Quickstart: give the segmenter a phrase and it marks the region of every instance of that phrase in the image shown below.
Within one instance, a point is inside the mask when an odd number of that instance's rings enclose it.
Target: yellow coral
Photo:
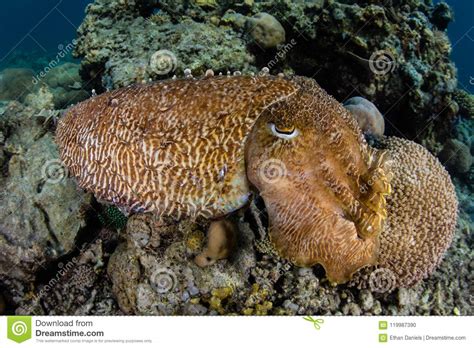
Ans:
[[[222,301],[232,296],[234,290],[230,287],[223,287],[221,288],[217,288],[212,290],[211,293],[211,297],[209,300],[209,305],[211,309],[216,311],[221,314],[224,314],[225,312],[224,308],[222,306]]]
[[[250,294],[245,303],[246,307],[242,310],[242,314],[247,315],[267,315],[269,310],[273,309],[273,303],[268,299],[270,295],[269,291],[266,287],[262,287],[258,284],[252,284],[252,290]]]
[[[187,238],[186,240],[186,244],[187,248],[194,252],[195,251],[199,250],[202,246],[205,237],[203,232],[198,230],[197,231],[193,231]]]

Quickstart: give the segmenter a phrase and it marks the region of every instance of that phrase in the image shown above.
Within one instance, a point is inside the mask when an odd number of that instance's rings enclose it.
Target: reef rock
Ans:
[[[79,65],[72,63],[65,63],[50,70],[43,80],[49,87],[53,95],[54,107],[56,109],[62,109],[86,99],[91,95],[82,88],[82,80],[79,74]]]
[[[0,102],[0,163],[3,169],[0,184],[3,191],[8,184],[16,195],[6,194],[1,197],[0,242],[0,288],[7,312],[15,308],[18,314],[183,314],[261,314],[290,315],[316,313],[331,315],[472,315],[472,281],[474,277],[472,234],[472,196],[467,185],[454,178],[460,202],[460,218],[455,234],[441,232],[439,240],[431,237],[425,228],[452,230],[453,212],[442,205],[429,216],[438,189],[421,191],[417,184],[420,176],[436,187],[446,176],[437,166],[438,178],[429,177],[429,163],[424,152],[409,147],[406,153],[424,161],[425,167],[415,173],[398,168],[397,174],[412,181],[394,182],[397,200],[389,201],[389,209],[397,209],[401,213],[388,220],[388,228],[383,230],[384,238],[396,240],[383,246],[385,255],[399,255],[392,260],[385,258],[379,266],[366,270],[358,286],[366,285],[366,289],[330,285],[321,266],[301,268],[279,258],[268,239],[267,214],[258,196],[251,210],[244,218],[238,217],[237,253],[206,268],[199,268],[193,261],[196,255],[209,255],[205,246],[207,223],[186,221],[158,226],[152,215],[131,216],[118,248],[112,242],[124,221],[102,229],[96,242],[72,253],[77,230],[86,223],[80,211],[81,202],[89,202],[89,196],[79,192],[68,178],[55,186],[37,181],[39,162],[58,157],[50,134],[43,125],[48,116],[32,117],[38,112]],[[388,134],[398,129],[407,135],[420,133],[418,139],[433,138],[433,148],[441,148],[445,138],[453,137],[472,148],[470,123],[463,117],[456,126],[455,134],[448,134],[453,116],[457,114],[472,119],[472,97],[457,91],[454,66],[449,59],[450,43],[443,30],[452,18],[449,7],[419,0],[382,1],[324,0],[310,1],[232,2],[173,0],[97,0],[88,6],[86,18],[80,29],[76,55],[82,57],[81,76],[99,91],[182,74],[185,68],[191,68],[193,76],[201,76],[209,67],[224,74],[228,71],[257,72],[265,65],[275,72],[312,76],[331,94],[339,100],[361,94],[374,102],[386,116]],[[273,49],[259,50],[246,23],[264,11],[283,25],[286,41],[275,54]],[[426,209],[420,216],[432,222],[422,225],[418,241],[408,229],[408,238],[397,240],[389,231],[406,231],[411,222],[420,223],[410,215],[410,205],[402,205],[405,187],[409,196],[420,194],[419,206]],[[59,269],[63,270],[70,262],[75,266],[59,280],[57,287],[39,303],[31,301],[30,294],[43,290]],[[67,89],[59,76],[70,68],[60,68],[49,76],[48,90],[58,88],[55,98]],[[439,264],[431,276],[410,289],[392,289],[398,285],[410,285]],[[426,250],[415,250],[411,237],[417,246],[422,238],[428,241]],[[76,74],[70,90],[76,91],[83,87]],[[406,162],[401,146],[396,154],[399,161]],[[407,259],[408,271],[399,273],[402,261]],[[58,216],[65,219],[65,228],[58,229]],[[60,97],[58,103],[67,106],[69,97]],[[463,176],[474,178],[473,166]],[[5,74],[0,74],[0,86],[5,86]],[[5,268],[14,266],[13,274],[5,272]],[[64,256],[59,265],[55,261],[57,256]],[[452,247],[442,252],[452,238]],[[73,191],[79,195],[79,202],[72,197]],[[426,252],[434,254],[426,263]]]
[[[34,73],[31,69],[15,68],[9,68],[11,69],[6,69],[0,72],[0,100],[13,101],[23,102],[28,94],[36,91],[36,87],[33,81]]]
[[[151,8],[145,13],[138,10],[141,0],[128,7],[133,14],[125,12],[111,13],[108,8],[115,6],[117,2],[100,0],[88,7],[87,15],[79,30],[79,37],[75,54],[82,58],[82,75],[87,81],[96,78],[96,88],[104,87],[110,89],[167,77],[188,67],[195,74],[202,75],[209,68],[219,71],[235,70],[248,71],[257,71],[253,66],[255,58],[246,48],[246,43],[238,34],[229,28],[199,23],[185,17],[176,24],[172,22],[167,14],[160,12],[154,16]],[[156,70],[156,60],[161,68]]]
[[[6,158],[3,164],[3,171],[0,181],[0,273],[4,286],[8,286],[13,291],[13,282],[20,281],[25,285],[34,280],[36,271],[45,269],[49,262],[72,251],[77,233],[85,223],[85,209],[91,201],[92,196],[78,191],[73,181],[67,177],[67,172],[60,163],[57,149],[52,134],[45,129],[42,121],[35,117],[35,111],[13,102],[5,110],[0,119],[0,130],[5,136],[4,143],[0,147]]]
[[[177,314],[196,315],[209,313],[209,310],[224,314],[221,301],[238,300],[238,294],[252,288],[248,282],[251,268],[256,262],[253,246],[253,234],[243,221],[239,222],[241,227],[236,251],[229,260],[218,261],[212,266],[201,268],[193,262],[193,257],[203,248],[202,226],[191,222],[184,222],[163,227],[158,225],[158,220],[151,215],[135,215],[129,219],[126,231],[126,241],[119,246],[112,256],[108,265],[108,272],[113,284],[113,289],[120,307],[125,313],[165,315]]]
[[[471,154],[470,147],[460,141],[456,139],[450,139],[446,141],[442,150],[439,154],[439,157],[444,164],[448,167],[455,171],[456,173],[461,174],[468,172],[473,162],[473,159]]]

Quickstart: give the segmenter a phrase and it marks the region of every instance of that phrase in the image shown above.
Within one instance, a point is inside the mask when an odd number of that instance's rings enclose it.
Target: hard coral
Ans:
[[[157,24],[155,21],[146,19],[136,14],[132,16],[127,15],[122,18],[119,14],[112,16],[117,18],[107,18],[112,12],[107,11],[98,13],[90,6],[87,16],[79,29],[80,38],[74,54],[83,57],[81,73],[86,80],[93,80],[93,87],[99,90],[102,88],[111,89],[127,86],[134,83],[141,83],[153,80],[166,78],[175,69],[182,71],[187,68],[192,69],[195,74],[202,74],[210,67],[218,71],[226,71],[231,68],[243,71],[258,71],[252,65],[255,61],[253,54],[247,51],[245,41],[229,28],[219,27],[193,21],[188,18],[182,18],[174,24],[168,20],[164,23]],[[159,70],[159,74],[156,73],[156,65],[149,62],[157,61],[152,59],[154,53],[161,50],[168,50],[173,56],[173,69]],[[122,31],[127,32],[126,36],[122,35]],[[165,59],[161,57],[159,61]]]
[[[275,48],[279,45],[285,43],[285,30],[275,17],[267,13],[259,13],[254,16],[248,20],[247,24],[249,28],[252,37],[258,45],[265,49]]]
[[[454,98],[456,102],[459,106],[459,111],[461,115],[466,117],[467,118],[474,119],[474,95],[470,94],[464,90],[460,89],[457,89],[454,94]]]
[[[375,105],[371,102],[364,98],[360,97],[352,97],[344,103],[345,108],[349,110],[353,115],[356,119],[359,127],[360,127],[364,134],[368,134],[377,136],[381,136],[384,134],[385,126],[384,119],[382,115]]]
[[[391,288],[398,287],[409,287],[431,274],[441,260],[453,237],[457,219],[457,209],[458,205],[455,191],[449,175],[436,158],[420,145],[410,141],[394,137],[383,139],[381,147],[388,151],[391,161],[390,165],[392,176],[393,193],[387,199],[387,221],[380,236],[380,248],[377,266],[380,271],[374,270],[372,281],[380,275],[391,278]]]

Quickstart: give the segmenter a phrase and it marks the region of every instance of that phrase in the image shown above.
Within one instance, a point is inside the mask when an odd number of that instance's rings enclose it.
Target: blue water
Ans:
[[[0,11],[0,61],[0,68],[19,64],[18,53],[26,53],[31,56],[42,56],[55,55],[60,44],[67,44],[74,38],[77,29],[84,17],[85,6],[92,0],[15,0],[13,1],[2,1],[2,11]],[[453,44],[452,57],[458,69],[459,86],[474,94],[474,74],[472,61],[474,56],[474,0],[445,0],[455,11],[455,21],[449,25],[448,34]]]
[[[0,15],[0,33],[2,33],[0,40],[0,66],[7,64],[11,65],[15,63],[13,60],[19,52],[26,52],[37,56],[46,55],[51,55],[56,53],[60,44],[66,44],[76,37],[76,30],[84,18],[86,5],[94,1],[89,0],[15,0],[13,1],[2,1]]]
[[[448,0],[446,1],[453,9],[455,14],[455,18],[454,22],[451,22],[448,28],[448,34],[452,43],[452,52],[451,56],[456,64],[458,71],[458,78],[459,86],[474,94],[474,71],[473,67],[474,51],[474,0]]]

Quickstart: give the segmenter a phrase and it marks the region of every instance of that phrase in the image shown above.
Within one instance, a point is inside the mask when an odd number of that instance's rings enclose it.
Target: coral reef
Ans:
[[[5,69],[0,74],[0,100],[24,102],[27,105],[38,110],[46,109],[44,110],[62,109],[88,98],[89,94],[83,89],[82,80],[79,74],[79,65],[72,63],[65,63],[48,70],[47,73],[43,71],[38,75],[32,70],[21,68]]]
[[[259,238],[260,233],[254,229],[257,224],[250,216],[237,220],[239,233],[235,253],[230,259],[218,261],[210,267],[200,268],[193,263],[193,255],[199,252],[189,247],[189,241],[207,227],[186,221],[164,228],[156,225],[156,219],[149,215],[135,215],[130,219],[137,219],[148,237],[160,235],[160,245],[151,247],[129,233],[129,227],[125,235],[126,239],[116,250],[109,263],[108,272],[121,310],[128,314],[165,315],[174,314],[197,315],[233,314],[256,315],[274,314],[279,315],[317,313],[328,315],[396,315],[427,314],[448,315],[473,313],[469,295],[469,278],[474,270],[474,265],[465,254],[473,256],[473,251],[469,249],[468,226],[463,217],[454,242],[456,247],[450,249],[441,265],[429,279],[409,289],[402,288],[394,290],[389,278],[387,284],[379,279],[368,282],[368,288],[359,290],[355,287],[333,286],[323,277],[320,269],[296,267],[271,255]],[[377,271],[371,278],[380,277]],[[453,271],[458,267],[462,268],[457,272]],[[264,217],[257,212],[257,216]]]
[[[467,119],[463,117],[459,117],[456,121],[452,132],[452,136],[459,141],[466,145],[470,150],[471,154],[474,154],[474,118]]]
[[[332,286],[324,276],[324,272],[320,267],[306,268],[296,267],[277,257],[266,239],[266,213],[257,209],[263,206],[257,196],[256,203],[243,218],[237,219],[239,233],[234,254],[228,260],[221,260],[206,268],[199,268],[192,259],[204,249],[205,233],[209,226],[186,221],[166,227],[157,224],[153,216],[135,215],[131,217],[126,230],[120,233],[124,238],[116,249],[117,229],[123,229],[123,223],[127,219],[115,208],[104,208],[100,213],[107,228],[96,228],[101,225],[96,221],[85,220],[89,242],[75,243],[78,250],[62,257],[59,262],[54,255],[28,278],[36,281],[15,280],[8,274],[0,279],[0,291],[6,303],[5,313],[30,314],[74,314],[116,315],[125,313],[148,314],[186,314],[190,315],[239,314],[301,315],[310,313],[336,315],[472,315],[472,282],[474,271],[473,256],[472,221],[467,211],[473,195],[455,178],[460,203],[460,218],[453,242],[439,266],[429,278],[409,289],[402,288],[388,291],[384,283],[368,282],[368,289],[360,289],[346,285]],[[36,112],[17,104],[0,106],[2,117],[29,124]],[[31,142],[28,146],[42,140],[33,137],[26,126],[23,137],[10,135],[11,131],[2,122],[0,142],[2,151],[4,142]],[[36,199],[37,192],[27,192],[26,200]],[[6,162],[12,155],[6,150]],[[0,183],[4,189],[5,175]],[[121,221],[117,226],[112,221]],[[50,137],[50,129],[45,136]]]
[[[355,95],[363,96],[377,105],[386,118],[388,134],[428,137],[428,125],[434,123],[441,126],[433,127],[437,141],[442,141],[457,110],[457,103],[453,97],[456,87],[455,68],[449,59],[450,45],[444,30],[452,15],[446,4],[431,5],[422,0],[384,1],[289,1],[221,2],[213,5],[184,1],[161,1],[157,4],[147,0],[128,2],[98,0],[88,7],[85,22],[80,26],[76,57],[83,57],[82,74],[87,81],[94,79],[94,88],[115,88],[150,79],[164,78],[169,75],[156,76],[148,65],[152,53],[165,48],[175,54],[177,73],[189,67],[195,75],[201,75],[209,68],[225,74],[227,70],[254,71],[268,65],[273,73],[282,72],[314,77],[324,89],[341,101]],[[283,26],[278,37],[282,47],[278,50],[255,47],[251,22],[262,12],[270,15]]]
[[[453,12],[449,6],[446,2],[438,2],[440,3],[436,4],[431,13],[430,20],[439,30],[446,30],[448,26],[449,23],[453,20],[454,16]]]
[[[235,70],[257,71],[252,65],[255,61],[254,55],[247,51],[245,42],[238,34],[227,27],[220,27],[194,21],[188,17],[176,22],[170,21],[169,14],[159,11],[153,16],[151,8],[144,6],[148,1],[137,1],[127,6],[115,1],[99,0],[88,7],[88,14],[80,28],[76,54],[82,57],[82,75],[86,81],[97,79],[94,89],[100,90],[101,85],[108,90],[167,76],[175,71],[182,71],[186,68],[190,68],[196,74],[202,75],[209,68],[219,71]],[[158,74],[150,61],[154,53],[169,49],[173,54],[171,65],[166,69],[160,69]],[[165,54],[152,60],[168,60],[169,56]],[[145,11],[144,7],[148,9],[146,18],[141,15]],[[110,12],[112,7],[115,12]]]
[[[465,117],[466,118],[474,119],[474,96],[463,90],[459,89],[455,91],[454,98],[457,103],[459,107],[459,114]]]
[[[73,256],[66,262],[57,262],[52,272],[54,274],[53,278],[40,279],[36,288],[16,311],[17,314],[54,315],[120,315],[121,313],[111,292],[111,286],[105,274],[105,262],[109,256],[101,233],[98,237],[93,243],[86,243],[80,247],[80,253]]]
[[[37,72],[42,71],[45,67],[49,67],[54,62],[58,61],[58,51],[50,52],[46,52],[40,48],[30,47],[26,49],[22,49],[18,47],[18,48],[14,50],[0,62],[0,70],[11,68],[15,68],[28,69]],[[72,62],[70,63],[78,63],[78,61],[73,58],[70,52],[62,57],[60,63]],[[64,43],[62,47],[67,46],[70,42]],[[65,50],[63,53],[67,53]]]
[[[223,261],[206,268],[199,268],[192,260],[192,256],[196,251],[189,247],[189,240],[194,239],[196,234],[201,228],[197,224],[186,221],[180,224],[174,224],[164,228],[156,223],[156,219],[149,215],[134,215],[129,221],[125,235],[126,239],[116,250],[112,256],[108,265],[108,272],[113,284],[113,290],[122,311],[126,313],[155,314],[186,314],[193,315],[218,313],[225,314],[223,303],[235,298],[234,289],[245,290],[251,267],[255,265],[255,256],[252,245],[253,235],[250,230],[239,230],[238,246],[230,264]],[[159,242],[155,237],[159,235]]]
[[[79,65],[72,63],[65,63],[54,68],[44,77],[44,83],[49,87],[54,98],[54,109],[62,109],[86,99],[91,95],[83,89],[82,80],[79,74]]]

